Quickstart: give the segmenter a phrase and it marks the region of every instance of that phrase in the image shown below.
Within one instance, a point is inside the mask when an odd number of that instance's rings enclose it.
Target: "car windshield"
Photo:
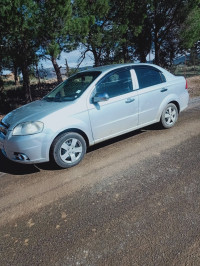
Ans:
[[[43,98],[44,100],[49,101],[72,101],[76,99],[82,95],[83,93],[88,87],[101,73],[102,72],[96,71],[92,71],[90,72],[86,72],[78,73],[72,76],[68,79],[56,87],[56,88]]]

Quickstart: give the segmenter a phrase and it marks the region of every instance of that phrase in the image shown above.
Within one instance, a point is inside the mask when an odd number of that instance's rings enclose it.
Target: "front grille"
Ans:
[[[2,121],[3,119],[0,121],[0,127],[2,125],[6,128],[8,129],[10,125],[9,124]]]
[[[9,125],[4,123],[1,121],[0,124],[0,132],[4,135],[6,135],[9,127]]]

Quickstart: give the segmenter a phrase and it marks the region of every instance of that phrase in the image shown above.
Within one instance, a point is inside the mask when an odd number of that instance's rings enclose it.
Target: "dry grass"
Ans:
[[[191,98],[200,96],[200,76],[196,76],[188,78],[187,77],[188,87],[189,89],[188,90]]]

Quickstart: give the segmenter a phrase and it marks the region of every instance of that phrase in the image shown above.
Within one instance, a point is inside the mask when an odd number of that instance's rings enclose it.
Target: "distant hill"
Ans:
[[[191,60],[190,55],[191,54],[187,54],[185,57],[185,55],[178,57],[175,59],[173,60],[175,61],[173,61],[175,65],[184,64],[185,64],[185,60],[187,62]],[[200,59],[200,54],[197,55],[198,59]]]
[[[173,63],[176,65],[183,64],[185,64],[185,61],[189,61],[190,59],[190,55],[188,55],[190,54],[186,55],[186,57],[184,56],[176,57],[178,58],[174,59]]]

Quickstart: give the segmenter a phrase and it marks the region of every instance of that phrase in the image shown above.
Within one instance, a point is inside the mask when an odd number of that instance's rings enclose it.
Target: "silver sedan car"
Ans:
[[[5,156],[11,160],[22,163],[31,164],[52,161],[62,168],[67,168],[78,164],[83,158],[88,147],[95,144],[117,136],[146,126],[158,122],[165,128],[171,128],[176,122],[178,118],[178,114],[187,107],[189,98],[187,87],[187,83],[184,77],[177,77],[160,67],[150,64],[123,64],[121,65],[113,65],[94,68],[77,73],[59,85],[42,99],[28,104],[17,109],[11,112],[4,117],[0,123],[0,148]]]

